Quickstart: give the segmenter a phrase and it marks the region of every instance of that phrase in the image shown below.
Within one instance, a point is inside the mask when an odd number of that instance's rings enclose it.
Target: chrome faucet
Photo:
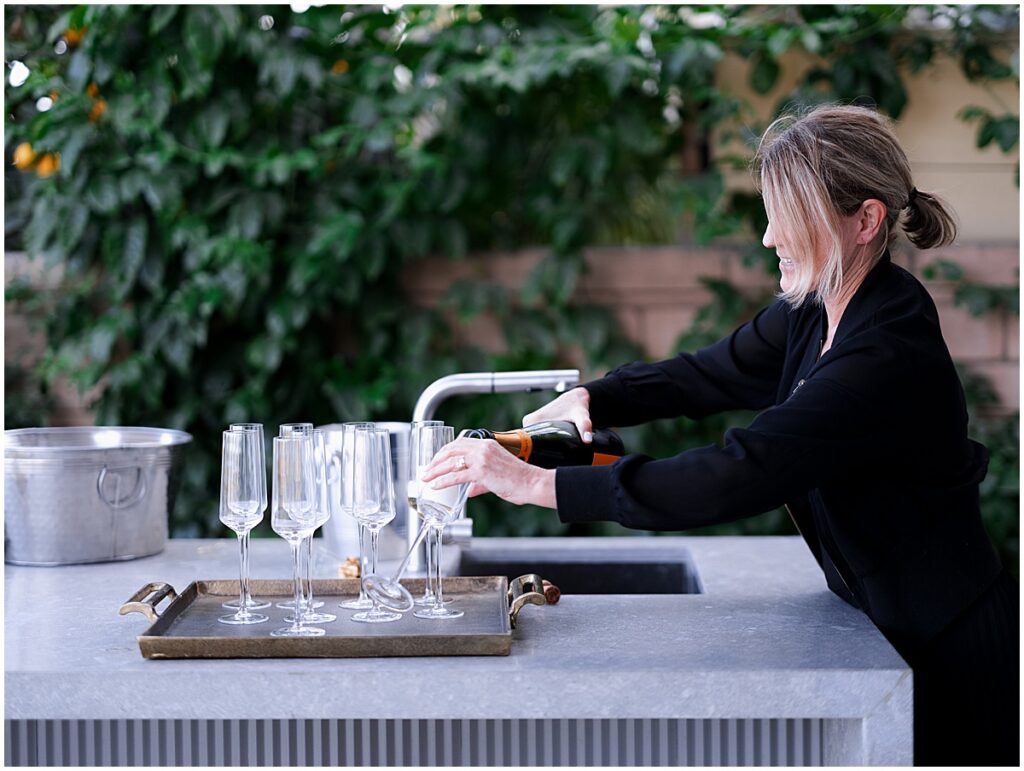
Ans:
[[[412,421],[430,420],[439,406],[448,397],[461,394],[475,394],[542,391],[550,389],[561,393],[579,384],[580,371],[576,369],[553,370],[462,373],[442,377],[430,384],[421,394],[414,407]],[[422,544],[410,557],[408,568],[410,572],[422,572],[425,568],[425,548]],[[412,550],[418,530],[409,521],[406,525],[408,548]]]

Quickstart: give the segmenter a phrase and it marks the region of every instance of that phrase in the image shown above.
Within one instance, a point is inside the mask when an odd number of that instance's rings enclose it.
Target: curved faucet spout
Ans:
[[[412,418],[413,422],[431,419],[440,403],[452,395],[463,394],[497,393],[546,390],[550,389],[561,392],[578,385],[580,373],[577,369],[554,370],[460,373],[440,378],[432,383],[422,392],[415,405]]]

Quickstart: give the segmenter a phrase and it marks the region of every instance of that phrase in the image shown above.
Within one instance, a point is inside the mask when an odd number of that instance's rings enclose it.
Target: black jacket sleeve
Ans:
[[[636,362],[617,368],[604,377],[584,384],[590,395],[590,413],[595,426],[629,426],[661,418],[689,417],[695,419],[731,409],[762,409],[773,403],[784,363],[790,310],[781,299],[759,312],[757,316],[720,341],[695,353],[682,353],[673,358],[654,363]]]
[[[872,443],[877,444],[877,426],[864,399],[842,385],[823,377],[809,380],[786,401],[759,414],[748,428],[728,430],[722,447],[714,445],[687,451],[670,458],[657,460],[639,454],[629,455],[609,466],[563,467],[556,471],[557,511],[562,522],[616,521],[627,527],[654,530],[680,530],[738,519],[768,511],[841,475],[855,474],[867,459],[874,459]]]

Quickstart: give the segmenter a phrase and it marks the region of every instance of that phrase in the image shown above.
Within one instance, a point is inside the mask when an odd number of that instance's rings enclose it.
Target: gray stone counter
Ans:
[[[150,626],[142,615],[118,616],[119,606],[149,581],[166,581],[180,591],[194,579],[237,578],[236,540],[171,540],[163,554],[128,562],[54,568],[5,567],[5,714],[10,746],[35,746],[41,760],[53,741],[69,753],[77,720],[120,727],[121,755],[95,755],[114,764],[148,744],[147,721],[190,726],[201,720],[234,725],[235,754],[224,737],[219,755],[197,755],[198,736],[190,744],[193,759],[230,764],[263,747],[255,736],[241,737],[246,721],[299,721],[299,725],[335,723],[342,733],[373,724],[381,733],[332,745],[327,732],[316,743],[322,761],[425,760],[410,751],[410,733],[429,720],[449,754],[434,760],[459,764],[459,747],[492,738],[483,760],[527,762],[525,754],[508,755],[512,729],[547,731],[546,755],[529,756],[548,765],[569,765],[571,759],[653,766],[681,760],[668,750],[688,730],[716,749],[720,762],[772,761],[765,732],[778,731],[781,743],[800,747],[775,758],[780,761],[898,765],[911,763],[912,672],[865,616],[833,596],[801,539],[793,537],[601,538],[600,548],[621,552],[688,551],[703,591],[687,595],[563,595],[559,605],[523,608],[508,657],[213,660],[143,660],[135,638]],[[254,540],[251,559],[253,578],[290,577],[289,550],[281,540]],[[570,546],[593,547],[595,539],[479,539],[487,544],[534,553]],[[613,755],[572,755],[574,736],[582,753],[587,728],[614,733],[619,754],[615,756],[607,735],[592,740]],[[317,576],[336,577],[336,562],[320,558]],[[358,755],[372,745],[396,755]],[[492,755],[504,730],[505,754]],[[712,762],[717,755],[694,755],[688,758]],[[91,740],[97,754],[102,731]],[[565,745],[567,756],[550,748]]]

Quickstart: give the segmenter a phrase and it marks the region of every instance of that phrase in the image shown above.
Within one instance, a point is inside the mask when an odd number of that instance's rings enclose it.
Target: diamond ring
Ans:
[[[462,470],[466,468],[466,462],[464,456],[459,456],[455,459],[455,463],[454,463],[456,470]]]

